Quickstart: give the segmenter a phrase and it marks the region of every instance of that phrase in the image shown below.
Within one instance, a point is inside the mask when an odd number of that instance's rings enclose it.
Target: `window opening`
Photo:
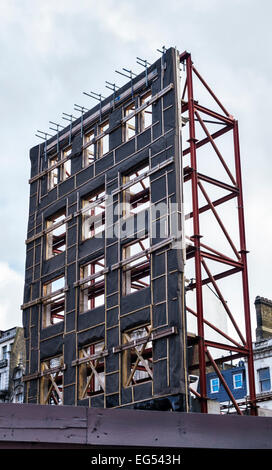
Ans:
[[[43,301],[43,328],[57,323],[64,320],[65,306],[65,295],[64,290],[65,284],[65,280],[64,276],[55,279],[48,282],[43,285],[43,295],[45,298]]]
[[[62,163],[60,167],[60,168],[61,178],[60,176],[61,181],[64,181],[71,176],[71,158],[67,158],[71,156],[72,152],[72,148],[71,146],[69,147],[63,151],[62,155],[62,159],[68,159]]]
[[[63,222],[66,216],[66,211],[63,209],[47,219],[46,224],[46,229],[48,230],[46,236],[46,258],[48,259],[62,253],[66,250],[66,226]]]
[[[123,203],[124,201],[123,215],[127,217],[135,214],[150,207],[150,180],[149,176],[145,176],[149,169],[149,165],[145,163],[145,165],[135,170],[128,174],[123,177],[123,183],[125,184],[129,183],[129,185],[123,192]]]
[[[123,296],[137,291],[147,287],[150,285],[150,255],[146,251],[150,247],[149,243],[149,239],[147,236],[146,238],[137,240],[123,247],[122,259],[128,262],[123,264],[123,274],[122,278]]]
[[[97,236],[102,233],[105,229],[105,189],[100,189],[87,196],[82,199],[82,238],[83,240]]]
[[[105,281],[103,271],[105,267],[105,262],[103,257],[99,259],[91,262],[81,267],[80,274],[81,278],[80,291],[80,311],[84,312],[105,304]]]

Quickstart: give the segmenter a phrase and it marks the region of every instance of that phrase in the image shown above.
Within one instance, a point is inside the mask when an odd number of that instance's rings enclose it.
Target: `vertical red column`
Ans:
[[[207,413],[207,402],[206,398],[207,394],[206,377],[205,350],[204,332],[203,311],[202,284],[201,266],[200,235],[199,213],[198,190],[197,160],[196,153],[196,149],[195,116],[193,89],[193,80],[191,55],[189,54],[186,60],[187,70],[187,83],[188,103],[189,125],[189,138],[191,162],[192,174],[191,182],[192,186],[192,200],[193,218],[195,257],[196,294],[197,318],[198,343],[199,355],[200,388],[201,400],[201,410],[203,413]]]

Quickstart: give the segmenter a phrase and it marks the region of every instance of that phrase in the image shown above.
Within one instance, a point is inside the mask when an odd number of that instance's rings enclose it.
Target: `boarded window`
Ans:
[[[152,125],[152,104],[148,104],[152,96],[151,91],[150,91],[144,95],[141,99],[141,106],[146,104],[147,105],[144,109],[140,114],[140,130],[142,131],[146,129],[148,127]]]
[[[94,130],[90,130],[84,137],[84,147],[85,145],[84,154],[84,167],[88,166],[89,165],[94,162],[95,156],[95,151],[94,134]]]
[[[69,147],[62,151],[62,160],[64,160],[62,164],[61,162],[60,169],[60,181],[64,181],[65,180],[71,176],[71,159],[70,157],[72,153],[72,148],[70,145]]]
[[[62,253],[66,250],[66,225],[64,222],[66,215],[65,208],[64,210],[59,211],[50,217],[46,221],[46,258],[48,259]]]
[[[270,391],[271,387],[270,370],[269,366],[264,368],[258,370],[260,392],[265,392]]]
[[[105,154],[109,152],[109,134],[105,132],[107,132],[109,128],[109,122],[107,121],[99,126],[99,134],[98,136],[99,140],[97,142],[97,157],[100,158],[104,156]]]
[[[135,103],[133,103],[125,108],[124,113],[124,118],[128,118],[125,122],[123,128],[123,140],[126,141],[135,136],[136,132],[136,118],[134,113],[135,111]]]
[[[58,162],[58,156],[56,155],[49,159],[48,164],[49,168],[48,177],[48,190],[50,190],[57,186],[58,182],[58,167],[55,167],[55,166]]]
[[[79,398],[82,399],[104,392],[105,386],[105,382],[104,369],[105,371],[104,357],[100,355],[102,354],[105,348],[104,341],[100,341],[82,348],[79,352],[79,360],[83,359],[85,361],[79,365]]]
[[[151,332],[151,325],[144,325],[146,326],[139,327],[123,333],[122,338],[122,344],[128,348],[122,351],[123,381],[123,385],[126,387],[153,379],[153,360],[152,343],[149,339]],[[139,344],[136,344],[138,340]]]
[[[42,376],[40,380],[40,403],[46,405],[44,404],[55,405],[63,405],[63,357],[59,356],[43,361],[41,364],[41,372]]]

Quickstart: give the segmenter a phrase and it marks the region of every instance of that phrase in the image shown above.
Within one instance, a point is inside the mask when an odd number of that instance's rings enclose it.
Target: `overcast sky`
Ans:
[[[137,56],[152,62],[159,57],[156,48],[176,46],[180,52],[186,49],[191,52],[196,66],[232,114],[239,120],[246,220],[251,304],[253,327],[255,323],[254,299],[257,295],[272,298],[270,271],[272,263],[271,248],[271,126],[270,112],[272,91],[271,24],[272,7],[269,0],[258,2],[250,0],[132,0],[104,0],[100,2],[91,0],[0,0],[0,55],[1,133],[0,260],[0,330],[21,324],[21,311],[25,256],[25,245],[29,190],[28,181],[30,173],[29,149],[41,141],[34,135],[37,129],[49,131],[49,120],[61,122],[62,112],[72,113],[75,102],[90,107],[94,104],[81,92],[92,90],[106,95],[105,80],[123,84],[122,77],[116,75],[114,71],[123,67],[131,68],[136,72],[142,70],[136,63]]]

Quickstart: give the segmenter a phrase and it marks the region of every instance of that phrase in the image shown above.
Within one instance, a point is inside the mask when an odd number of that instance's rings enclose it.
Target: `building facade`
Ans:
[[[23,317],[27,353],[25,384],[26,403],[81,405],[95,407],[122,407],[172,409],[187,410],[188,404],[185,328],[181,205],[182,201],[182,174],[180,148],[181,121],[179,81],[179,54],[172,47],[156,62],[112,95],[48,141],[31,149],[30,153],[31,165],[30,196]]]
[[[23,392],[24,388],[22,379],[23,379],[25,356],[24,337],[23,328],[15,327],[4,331],[0,331],[0,402],[4,403],[6,402],[23,403]]]
[[[272,389],[271,385],[272,363],[272,301],[267,298],[257,296],[255,302],[257,326],[256,331],[256,341],[253,345],[255,378],[256,390],[257,406],[265,412],[267,410],[272,410]]]
[[[270,415],[269,409],[272,414],[272,383],[271,379],[272,369],[272,301],[266,298],[257,296],[255,300],[256,317],[257,321],[256,336],[256,342],[253,343],[254,368],[256,392],[256,403],[259,414]],[[238,403],[240,403],[242,409],[247,410],[248,394],[248,384],[247,361],[245,358],[245,361],[241,361],[233,367],[221,370],[223,376],[231,392]],[[228,395],[223,385],[216,374],[211,372],[207,376],[207,385],[208,397],[212,400],[220,401],[220,406],[221,412],[236,412],[229,401]]]
[[[230,366],[226,368],[221,370],[222,375],[230,391],[238,404],[244,403],[246,398],[247,392],[246,370],[245,366],[244,361],[240,361],[237,365],[232,367]],[[235,412],[233,405],[230,400],[229,396],[224,386],[215,372],[211,372],[207,374],[207,390],[208,396],[210,400],[215,400],[220,402],[220,408],[222,413],[231,412]]]
[[[272,363],[272,337],[268,339],[255,342],[253,346],[254,358],[255,381],[256,385],[256,393],[257,403],[258,407],[261,407],[267,409],[272,410],[272,389],[271,385]]]

